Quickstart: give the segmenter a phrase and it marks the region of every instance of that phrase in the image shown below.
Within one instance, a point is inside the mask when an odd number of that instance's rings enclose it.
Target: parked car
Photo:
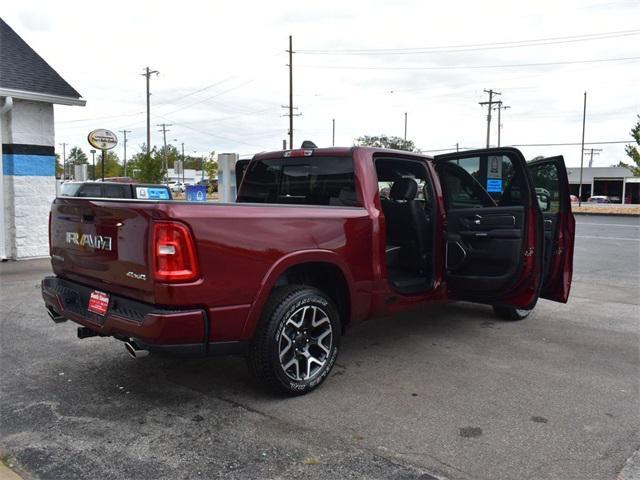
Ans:
[[[51,262],[54,274],[42,281],[42,294],[51,318],[58,323],[69,319],[79,324],[78,337],[111,336],[122,341],[132,357],[155,351],[188,354],[245,353],[253,378],[293,396],[309,392],[323,382],[336,362],[342,332],[364,320],[456,299],[491,305],[498,317],[508,320],[526,319],[540,298],[566,303],[571,283],[575,223],[570,208],[567,174],[562,156],[528,162],[516,148],[499,148],[453,153],[435,157],[375,148],[355,147],[294,150],[257,154],[246,167],[235,204],[113,201],[59,197],[52,204],[50,227]],[[559,201],[538,205],[536,187],[544,188]],[[380,196],[380,188],[390,188],[388,198]]]
[[[64,197],[118,198],[129,199],[162,200],[171,200],[172,196],[170,190],[165,185],[113,182],[76,182],[75,181],[62,183],[59,196]]]
[[[606,196],[592,196],[588,198],[588,203],[607,203],[605,204],[611,203],[610,197]]]
[[[169,182],[169,187],[173,193],[184,193],[186,189],[186,183],[180,182]]]

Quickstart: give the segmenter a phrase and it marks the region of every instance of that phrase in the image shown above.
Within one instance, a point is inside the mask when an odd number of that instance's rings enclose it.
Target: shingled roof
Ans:
[[[39,55],[0,17],[0,89],[17,90],[40,94],[78,99],[82,96],[68,83]]]

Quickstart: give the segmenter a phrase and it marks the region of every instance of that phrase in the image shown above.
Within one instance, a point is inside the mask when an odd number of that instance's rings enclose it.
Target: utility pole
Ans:
[[[181,142],[182,160],[182,181],[184,187],[185,179],[185,161],[184,146],[184,142]]]
[[[124,152],[124,175],[126,178],[127,174],[127,133],[131,133],[131,131],[125,129],[125,130],[118,131],[122,133],[124,138],[123,140]]]
[[[63,149],[63,172],[62,177],[63,183],[66,178],[66,147],[67,143],[62,143],[58,144],[61,145]]]
[[[404,115],[404,141],[406,147],[407,137],[407,112],[405,112]]]
[[[582,134],[580,165],[579,185],[578,194],[579,206],[581,206],[582,198],[582,193],[583,171],[584,149],[585,130],[586,120],[586,111],[587,93],[585,90],[584,95],[583,117]]]
[[[595,155],[599,155],[602,150],[602,149],[589,148],[584,150],[586,155],[588,151],[590,153],[588,153],[590,157],[589,164],[589,168],[591,168],[593,164],[593,156]]]
[[[289,39],[289,49],[285,51],[289,53],[289,64],[287,65],[289,68],[289,104],[280,106],[289,110],[287,115],[285,115],[289,117],[289,149],[293,149],[293,117],[302,115],[299,113],[294,114],[293,111],[298,108],[293,106],[293,64],[292,66],[294,52],[292,46],[292,37],[290,34]]]
[[[459,152],[459,144],[457,141],[456,146],[456,152]]]
[[[332,121],[332,146],[335,146],[335,118],[333,118]]]
[[[494,95],[497,96],[501,95],[501,93],[493,90],[494,89],[486,90],[483,91],[489,94],[489,102],[479,102],[480,105],[488,105],[487,126],[487,130],[486,147],[489,148],[490,144],[490,135],[491,113],[494,104],[499,103],[493,100]]]
[[[502,101],[497,101],[498,106],[493,108],[493,110],[497,110],[498,114],[498,141],[497,146],[500,147],[501,145],[501,131],[502,127],[501,118],[501,110],[506,110],[512,108],[509,106],[503,106]]]
[[[168,184],[168,172],[167,149],[166,134],[169,130],[170,131],[167,127],[172,126],[171,124],[161,123],[163,124],[157,124],[157,126],[163,127],[158,131],[163,133],[163,141],[164,147],[163,154],[165,173],[165,179],[166,179],[165,183]]]
[[[146,105],[147,109],[146,123],[147,130],[146,153],[149,157],[151,148],[150,147],[151,140],[150,127],[150,77],[153,73],[157,75],[160,73],[156,70],[150,70],[149,67],[145,67],[145,72],[141,75],[146,77]]]
[[[91,149],[90,152],[92,154],[93,172],[93,181],[97,180],[96,179],[95,162],[95,155],[96,151],[95,149]]]

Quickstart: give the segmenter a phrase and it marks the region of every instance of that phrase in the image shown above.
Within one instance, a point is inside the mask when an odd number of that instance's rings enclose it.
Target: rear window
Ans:
[[[78,190],[82,184],[80,183],[65,183],[61,185],[60,194],[60,196],[71,196],[71,197],[75,196]]]
[[[131,187],[127,184],[103,184],[104,196],[106,198],[131,198]]]
[[[353,162],[350,157],[303,157],[299,158],[290,158],[255,160],[249,164],[236,202],[313,205],[340,206],[360,206],[356,196]]]

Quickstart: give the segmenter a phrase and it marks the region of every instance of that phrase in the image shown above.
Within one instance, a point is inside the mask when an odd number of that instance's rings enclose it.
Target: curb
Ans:
[[[640,480],[640,450],[637,450],[632,456],[628,458],[619,474],[617,475],[616,480]]]
[[[22,477],[6,466],[4,464],[0,463],[0,480],[23,480]]]
[[[629,217],[636,218],[640,217],[640,213],[612,213],[590,212],[578,212],[572,211],[573,215],[590,216],[606,216]]]

